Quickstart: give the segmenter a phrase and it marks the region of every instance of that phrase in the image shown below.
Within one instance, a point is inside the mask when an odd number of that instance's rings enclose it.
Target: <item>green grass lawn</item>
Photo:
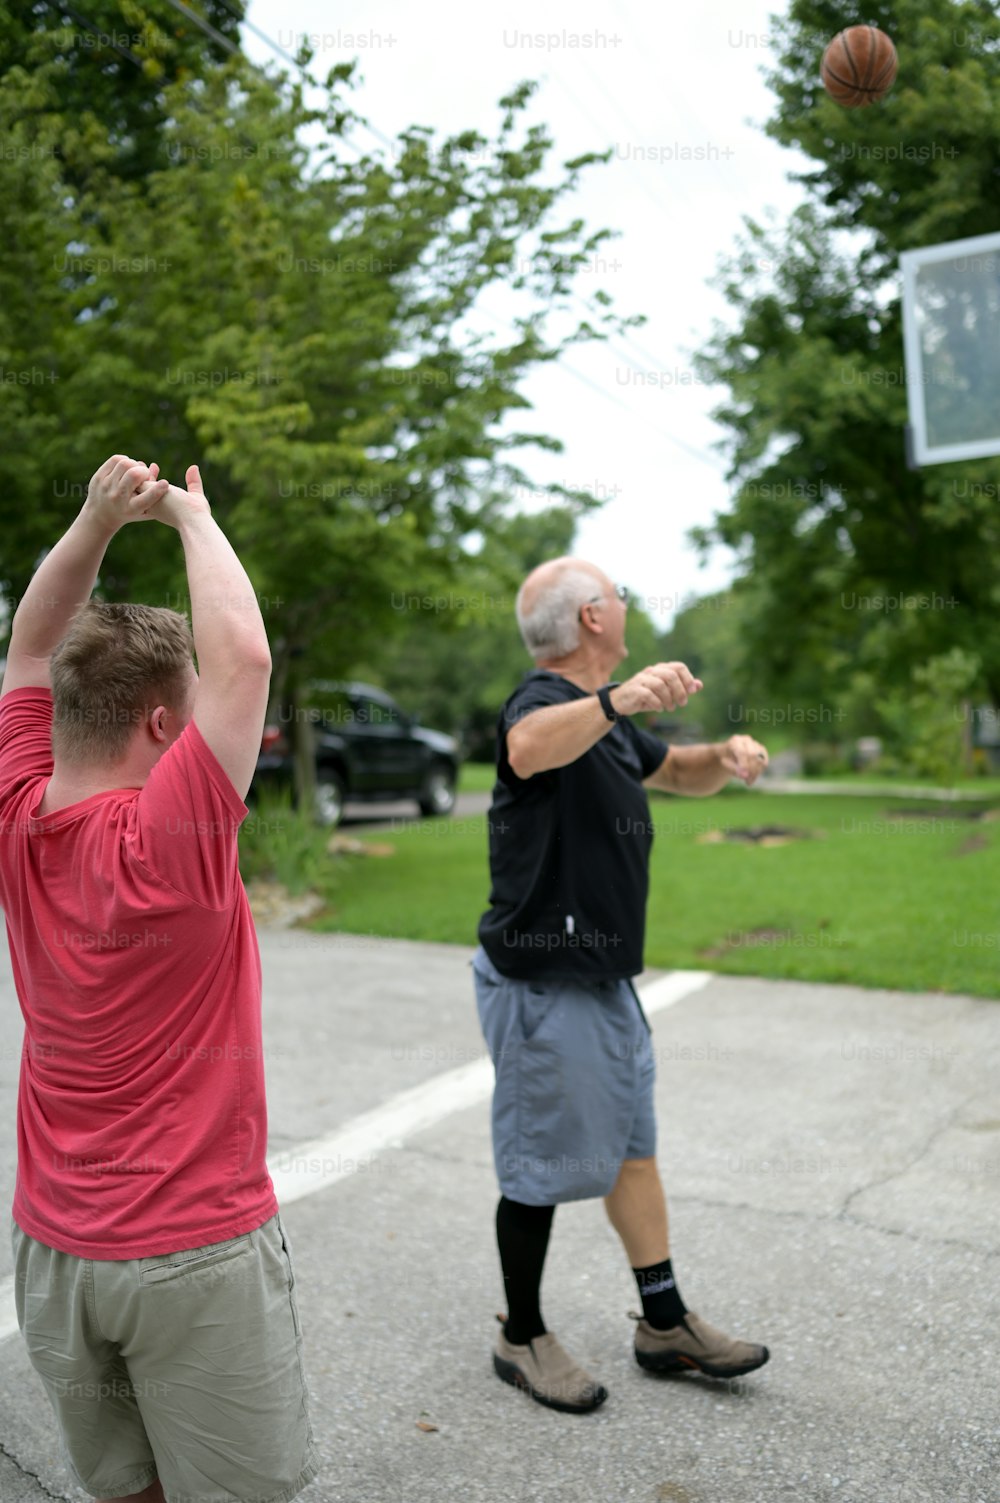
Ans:
[[[985,996],[1000,995],[1000,824],[967,818],[969,808],[839,796],[749,794],[739,790],[706,800],[651,797],[655,830],[645,954],[649,967],[698,969],[916,990],[945,990]],[[474,942],[476,925],[488,895],[485,816],[423,821],[369,841],[392,845],[395,854],[381,858],[339,857],[327,907],[313,923],[315,928],[468,944]],[[775,847],[701,842],[707,830],[766,825],[790,826],[811,832],[810,838]]]
[[[844,783],[846,790],[852,784],[876,784],[886,788],[901,787],[927,786],[928,780],[917,775],[897,774],[889,775],[874,769],[861,772],[854,771],[825,773],[817,776],[816,782]],[[962,775],[947,786],[947,791],[958,791],[975,794],[985,800],[997,798],[1000,794],[1000,776],[970,776]]]
[[[866,771],[862,772],[835,772],[819,776],[815,781],[843,783],[846,792],[854,785],[878,784],[887,788],[920,786],[925,781],[915,776],[895,775],[891,777],[884,772]],[[461,765],[458,786],[460,792],[491,791],[495,780],[494,765],[469,762]],[[975,794],[984,800],[1000,798],[1000,776],[978,777],[962,776],[955,781],[953,789]]]
[[[491,792],[496,778],[496,772],[493,763],[487,764],[468,762],[461,765],[459,774],[458,789],[460,793],[477,792]]]

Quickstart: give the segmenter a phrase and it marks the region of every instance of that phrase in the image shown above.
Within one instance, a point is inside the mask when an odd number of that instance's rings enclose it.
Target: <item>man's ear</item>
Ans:
[[[167,727],[167,722],[170,712],[162,705],[155,708],[149,718],[150,731],[156,741],[166,742],[168,738]]]
[[[605,629],[601,622],[600,613],[592,610],[589,620],[584,621],[583,612],[587,607],[586,604],[581,610],[581,622],[587,626],[591,631],[598,635],[603,634]]]

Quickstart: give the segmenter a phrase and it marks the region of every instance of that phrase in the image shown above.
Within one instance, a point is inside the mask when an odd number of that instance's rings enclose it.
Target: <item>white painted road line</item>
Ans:
[[[311,1195],[368,1166],[373,1156],[383,1149],[401,1146],[406,1140],[456,1112],[488,1099],[493,1085],[493,1066],[488,1056],[436,1076],[413,1089],[398,1093],[383,1105],[357,1117],[335,1132],[298,1146],[268,1162],[278,1201],[282,1206]]]
[[[300,1145],[268,1162],[279,1204],[285,1205],[321,1190],[369,1165],[372,1157],[385,1148],[401,1146],[405,1141],[454,1113],[490,1099],[495,1074],[490,1059],[484,1058],[438,1075],[417,1087],[396,1095],[385,1104],[354,1119],[333,1133]],[[711,972],[672,972],[643,988],[640,994],[646,1014],[658,1012],[702,988],[711,978]]]
[[[704,988],[714,977],[714,973],[699,971],[673,971],[637,989],[644,1011],[648,1014],[659,1012]]]
[[[487,1057],[440,1074],[414,1088],[395,1095],[379,1107],[358,1116],[336,1131],[298,1146],[267,1161],[279,1204],[284,1206],[323,1190],[367,1167],[378,1152],[402,1146],[409,1139],[455,1113],[488,1100],[493,1088],[493,1065]],[[703,989],[713,978],[713,972],[674,971],[648,983],[638,990],[645,1014],[654,1014]],[[0,1280],[0,1342],[18,1331],[14,1302],[14,1279]]]

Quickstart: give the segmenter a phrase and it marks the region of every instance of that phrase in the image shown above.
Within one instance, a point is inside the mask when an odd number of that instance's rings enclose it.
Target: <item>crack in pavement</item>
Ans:
[[[743,1201],[734,1201],[701,1195],[667,1191],[670,1204],[694,1204],[723,1210],[727,1209],[808,1221],[813,1224],[840,1222],[845,1225],[936,1247],[953,1248],[980,1256],[995,1258],[1000,1256],[1000,1249],[949,1238],[884,1226],[857,1213],[849,1213],[846,1208],[857,1195],[905,1173],[927,1153],[937,1137],[951,1126],[953,1118],[969,1102],[963,1102],[956,1107],[952,1119],[936,1128],[911,1163],[881,1180],[874,1180],[851,1191],[840,1208],[834,1212],[804,1210],[797,1208],[776,1208]],[[457,1164],[474,1168],[487,1167],[487,1160],[468,1159],[412,1142],[391,1151],[410,1154],[438,1162]]]
[[[953,1127],[956,1117],[982,1093],[977,1091],[962,1101],[956,1104],[947,1118],[931,1131],[924,1143],[915,1154],[911,1161],[903,1166],[852,1190],[846,1197],[837,1214],[844,1219],[854,1219],[849,1216],[849,1207],[856,1198],[870,1190],[881,1187],[908,1174],[931,1150],[938,1138]]]
[[[7,1460],[25,1477],[29,1478],[37,1484],[46,1497],[55,1500],[55,1503],[72,1503],[71,1499],[65,1493],[53,1493],[37,1474],[24,1465],[0,1442],[0,1456]]]
[[[844,1226],[860,1228],[887,1236],[900,1237],[920,1245],[956,1248],[979,1257],[1000,1258],[1000,1248],[986,1247],[952,1238],[945,1238],[915,1233],[908,1230],[886,1227],[856,1215],[845,1215],[842,1209],[835,1213],[802,1210],[798,1208],[778,1208],[744,1202],[737,1202],[690,1194],[675,1193],[667,1197],[671,1203],[701,1205],[715,1209],[747,1211],[758,1215],[805,1221],[816,1224],[841,1222]]]
[[[493,1169],[492,1159],[485,1157],[465,1157],[458,1153],[451,1153],[438,1149],[433,1149],[413,1144],[404,1144],[396,1151],[402,1154],[415,1154],[428,1159],[451,1165],[459,1165],[475,1169]]]

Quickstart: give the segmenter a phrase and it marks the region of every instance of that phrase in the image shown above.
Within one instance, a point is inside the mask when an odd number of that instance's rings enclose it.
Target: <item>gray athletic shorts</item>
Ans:
[[[17,1317],[32,1360],[55,1411],[71,1471],[81,1487],[94,1496],[120,1497],[144,1490],[158,1476],[169,1503],[287,1503],[319,1472],[309,1421],[291,1258],[279,1216],[252,1232],[198,1249],[128,1260],[91,1260],[50,1249],[12,1223]]]
[[[500,1190],[508,1198],[525,1204],[546,1205],[607,1195],[615,1184],[623,1160],[652,1157],[657,1149],[654,1104],[655,1062],[647,1023],[633,988],[628,981],[525,981],[503,977],[480,946],[472,961],[480,1023],[497,1072],[492,1111],[493,1149]]]

